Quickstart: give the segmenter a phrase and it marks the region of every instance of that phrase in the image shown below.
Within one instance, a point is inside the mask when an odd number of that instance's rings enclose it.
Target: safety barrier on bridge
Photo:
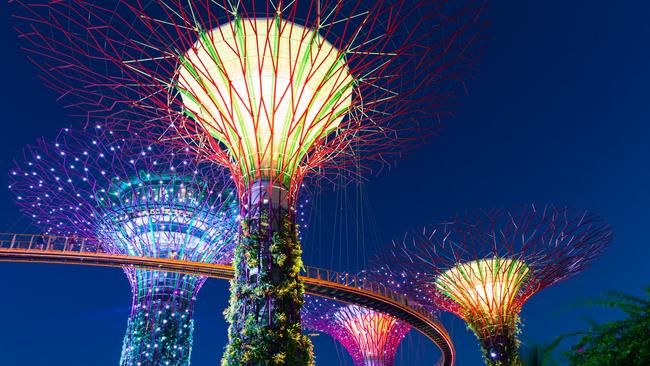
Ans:
[[[235,272],[231,266],[178,260],[124,255],[106,252],[98,240],[91,238],[79,238],[44,235],[20,234],[0,234],[0,261],[64,263],[120,267],[135,267],[160,270],[225,279],[231,279]],[[429,338],[441,349],[442,356],[437,365],[452,366],[455,360],[455,350],[447,331],[434,314],[409,300],[409,298],[383,285],[352,275],[314,267],[305,267],[300,275],[308,293],[370,308],[390,314],[410,324]]]

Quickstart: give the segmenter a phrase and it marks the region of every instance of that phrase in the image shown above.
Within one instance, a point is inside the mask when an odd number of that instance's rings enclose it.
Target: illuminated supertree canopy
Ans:
[[[464,89],[463,79],[471,69],[482,19],[483,1],[405,0],[352,1],[334,0],[306,1],[204,1],[158,0],[142,2],[115,0],[109,3],[81,0],[24,6],[16,15],[24,21],[18,28],[32,59],[40,66],[47,83],[90,121],[100,117],[110,120],[115,126],[139,130],[155,139],[172,130],[168,143],[191,150],[201,158],[230,168],[242,203],[242,238],[235,251],[231,303],[226,315],[230,323],[229,345],[224,358],[227,365],[288,364],[312,364],[309,340],[299,332],[303,287],[297,276],[302,265],[295,216],[295,199],[305,178],[343,174],[360,177],[380,168],[435,130],[441,117],[450,115],[457,92]]]
[[[142,143],[137,136],[121,136],[97,126],[95,131],[63,130],[54,142],[42,141],[25,149],[23,161],[17,163],[10,173],[10,186],[23,210],[48,234],[98,238],[106,251],[112,253],[214,263],[230,263],[237,235],[239,208],[231,179],[213,166],[197,165],[191,160],[193,156]],[[193,319],[193,303],[206,278],[159,271],[124,268],[133,292],[132,306],[121,357],[121,365],[188,365],[192,346]]]
[[[417,293],[419,299],[427,292],[431,303],[462,318],[479,339],[486,363],[490,365],[522,365],[518,352],[519,314],[523,305],[531,296],[544,288],[578,273],[599,256],[612,240],[611,230],[604,221],[587,211],[549,205],[541,206],[530,205],[514,210],[497,209],[471,211],[406,236],[403,242],[396,245],[394,262],[390,265],[398,274],[408,270],[418,279],[421,287]]]
[[[389,315],[356,305],[349,305],[330,300],[307,295],[302,312],[304,330],[315,331],[330,335],[344,346],[351,356],[356,366],[392,366],[398,346],[411,327],[407,324],[402,322]]]
[[[386,162],[417,137],[436,120],[453,112],[453,100],[473,64],[479,30],[483,27],[483,1],[397,0],[363,1],[324,0],[309,2],[287,2],[251,1],[241,2],[157,0],[144,4],[115,0],[110,5],[89,1],[66,1],[24,6],[14,14],[23,21],[17,27],[32,60],[41,68],[44,81],[88,121],[101,116],[126,122],[145,120],[154,132],[170,126],[202,156],[230,167],[241,185],[261,180],[270,181],[294,193],[305,175],[334,173],[342,169],[359,175],[359,160]]]

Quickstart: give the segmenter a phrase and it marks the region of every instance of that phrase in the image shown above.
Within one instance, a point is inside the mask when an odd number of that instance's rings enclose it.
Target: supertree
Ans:
[[[10,174],[10,188],[15,194],[20,206],[47,234],[97,238],[105,251],[110,253],[213,263],[230,263],[237,236],[239,207],[231,179],[213,167],[192,163],[193,156],[142,143],[137,136],[120,136],[110,131],[102,132],[65,129],[53,142],[42,140],[24,150],[24,160],[16,163]],[[206,278],[175,273],[129,267],[124,269],[132,289],[132,305],[120,361],[120,365],[188,365],[190,361],[193,327],[193,303]]]
[[[331,178],[340,174],[358,178],[380,169],[406,149],[436,129],[439,119],[451,113],[456,92],[464,88],[463,79],[471,70],[482,20],[483,1],[402,0],[245,1],[115,0],[110,4],[79,0],[24,6],[17,16],[24,21],[18,28],[32,59],[41,67],[46,83],[91,121],[99,116],[128,129],[139,129],[156,138],[167,129],[175,132],[168,142],[194,151],[198,156],[231,169],[242,204],[242,235],[234,257],[235,274],[228,311],[230,342],[223,361],[226,365],[289,364],[311,364],[309,340],[299,332],[303,288],[298,276],[301,265],[301,247],[296,237],[295,204],[300,187],[307,176]],[[134,128],[133,120],[145,121]]]
[[[518,352],[519,314],[523,305],[532,295],[549,286],[572,276],[586,268],[611,242],[612,234],[608,225],[598,217],[584,210],[549,205],[543,206],[528,205],[518,209],[477,210],[455,216],[443,222],[406,235],[403,241],[395,245],[394,260],[389,267],[400,273],[406,270],[419,280],[418,299],[423,300],[427,295],[432,305],[455,314],[464,320],[479,340],[485,361],[489,365],[522,365]]]
[[[331,336],[345,347],[354,361],[355,366],[393,366],[396,352],[401,341],[410,329],[409,325],[387,314],[356,305],[350,305],[327,299],[305,295],[305,305],[302,310],[303,326],[304,330],[321,332]]]

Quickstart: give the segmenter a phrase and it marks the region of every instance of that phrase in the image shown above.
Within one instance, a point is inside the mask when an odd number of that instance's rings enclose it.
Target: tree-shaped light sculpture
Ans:
[[[239,210],[232,181],[213,167],[198,166],[191,161],[192,156],[140,143],[136,136],[128,140],[109,132],[101,133],[63,130],[54,142],[41,141],[25,150],[24,161],[17,164],[10,174],[10,186],[23,210],[48,234],[98,238],[105,251],[112,253],[213,263],[230,263],[238,229],[237,217]],[[122,352],[121,365],[189,365],[193,327],[193,302],[206,278],[160,271],[124,268],[132,288],[133,300]]]
[[[162,130],[172,129],[176,137],[167,142],[191,149],[202,158],[228,167],[235,179],[242,205],[242,238],[234,259],[236,273],[227,317],[231,324],[229,347],[224,358],[229,365],[284,364],[310,364],[309,341],[299,331],[303,289],[298,276],[301,265],[301,248],[296,236],[294,204],[305,177],[347,174],[358,178],[381,167],[436,128],[439,118],[449,115],[455,93],[463,87],[462,78],[472,63],[483,1],[467,0],[465,4],[447,0],[309,1],[207,1],[155,0],[144,3],[119,0],[108,6],[95,1],[73,1],[53,2],[46,5],[28,5],[18,14],[27,25],[18,27],[30,54],[43,71],[46,82],[91,121],[99,115],[131,130],[137,128],[157,139]],[[132,120],[146,121],[135,128]]]
[[[355,366],[392,366],[398,346],[411,327],[407,324],[402,322],[387,314],[376,311],[356,305],[348,305],[331,300],[314,297],[308,295],[302,312],[303,318],[303,326],[304,330],[321,332],[330,335],[345,347],[353,359]]]
[[[531,296],[544,288],[569,277],[581,271],[596,258],[611,241],[612,234],[607,224],[591,213],[562,207],[529,205],[516,210],[473,211],[450,219],[409,235],[396,248],[395,272],[409,271],[418,278],[421,286],[417,294],[421,300],[423,294],[428,293],[431,303],[455,314],[463,319],[479,339],[486,363],[490,365],[521,365],[518,349],[519,314],[523,305]]]

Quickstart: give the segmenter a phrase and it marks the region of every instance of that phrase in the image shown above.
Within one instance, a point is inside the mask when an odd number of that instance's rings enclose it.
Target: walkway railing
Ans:
[[[0,248],[5,249],[49,250],[73,252],[106,253],[97,239],[67,237],[31,234],[12,234],[0,233]]]
[[[412,301],[411,298],[379,283],[375,282],[353,275],[315,267],[305,266],[303,272],[305,277],[336,283],[343,286],[356,288],[368,291],[378,295],[382,297],[390,299],[395,302],[411,309],[426,317],[430,320],[442,326],[436,315],[424,307]]]
[[[231,278],[234,274],[234,270],[231,266],[157,258],[141,257],[109,253],[105,251],[98,239],[26,234],[10,234],[0,233],[0,261],[24,261],[65,263],[128,267],[132,266],[220,278]],[[314,267],[305,267],[301,275],[307,292],[314,295],[327,297],[385,312],[407,322],[431,339],[441,350],[443,355],[437,364],[448,366],[454,365],[455,352],[452,342],[444,327],[433,313],[413,302],[410,298],[383,285],[357,276]]]

